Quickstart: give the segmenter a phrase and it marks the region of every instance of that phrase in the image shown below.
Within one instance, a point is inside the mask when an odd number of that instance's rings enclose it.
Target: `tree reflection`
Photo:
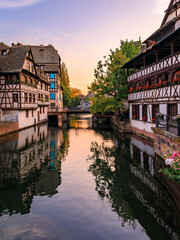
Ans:
[[[101,199],[106,200],[111,204],[112,210],[116,212],[120,218],[122,226],[129,224],[135,229],[139,223],[151,239],[159,239],[160,235],[164,239],[169,239],[170,235],[173,239],[177,239],[180,234],[178,228],[177,229],[179,218],[176,209],[166,191],[164,191],[157,179],[153,177],[154,172],[153,169],[153,157],[142,151],[148,148],[150,153],[150,147],[142,145],[144,143],[125,138],[122,135],[119,141],[114,140],[114,143],[107,141],[100,143],[96,142],[92,142],[90,150],[92,154],[88,158],[90,165],[88,171],[92,173],[95,178],[96,189]],[[142,150],[132,145],[130,149],[130,142],[133,143],[138,143]]]
[[[121,180],[119,179],[124,178],[123,183],[124,181],[124,188],[128,187],[128,183],[125,178],[127,178],[125,174],[121,175],[120,170],[122,174],[122,168],[127,172],[126,164],[122,160],[121,165],[118,160],[120,154],[123,159],[124,156],[127,160],[128,152],[125,145],[122,145],[121,148],[124,148],[125,151],[121,152],[117,151],[117,149],[114,145],[110,147],[103,143],[100,145],[96,142],[92,142],[91,147],[92,156],[89,157],[88,160],[94,162],[90,166],[88,170],[95,176],[96,190],[101,198],[103,199],[107,198],[111,205],[113,210],[118,214],[121,219],[122,225],[126,223],[131,224],[135,229],[136,225],[136,222],[131,208],[126,200],[125,193],[120,184]]]

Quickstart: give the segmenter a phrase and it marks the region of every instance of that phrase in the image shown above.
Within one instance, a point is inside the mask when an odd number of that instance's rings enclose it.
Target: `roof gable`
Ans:
[[[57,51],[52,45],[47,45],[49,46],[31,46],[33,56],[36,63],[40,65],[47,64],[55,64],[59,65],[60,63],[60,57]]]
[[[15,46],[11,47],[8,53],[4,56],[0,56],[0,72],[3,73],[9,73],[20,72],[22,70],[24,63],[25,60],[28,52],[29,46],[25,45],[27,46],[21,45],[23,46]]]
[[[178,0],[171,0],[169,4],[168,8],[165,12],[165,15],[162,22],[161,27],[175,17],[178,17],[176,16],[180,14],[177,14],[177,9],[180,8],[180,1]]]

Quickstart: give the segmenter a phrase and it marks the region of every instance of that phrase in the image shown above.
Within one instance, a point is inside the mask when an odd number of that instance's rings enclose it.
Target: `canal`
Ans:
[[[101,124],[93,127],[90,116],[82,116],[77,118],[73,117],[69,127],[65,126],[63,130],[46,124],[31,128],[0,138],[0,240],[7,240],[101,240],[144,240],[148,239],[157,240],[180,239],[180,208],[178,204],[180,199],[179,184],[168,182],[166,178],[159,174],[159,168],[163,166],[163,162],[155,156],[152,143],[141,139],[134,135],[121,135],[108,126]]]

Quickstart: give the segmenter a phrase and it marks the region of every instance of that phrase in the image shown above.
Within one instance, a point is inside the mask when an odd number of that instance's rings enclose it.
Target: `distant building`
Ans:
[[[89,101],[88,97],[90,97],[90,94],[86,96],[81,94],[80,96],[79,94],[80,100],[80,108],[83,109],[89,109],[91,105],[90,101]]]
[[[168,8],[165,13],[165,15],[160,28],[144,41],[146,45],[146,49],[129,62],[124,65],[128,72],[133,69],[134,73],[128,76],[129,90],[128,99],[130,106],[130,120],[133,130],[138,133],[145,134],[153,138],[153,132],[152,127],[155,127],[156,115],[157,113],[161,113],[171,119],[172,116],[180,115],[180,45],[180,1],[171,0]]]
[[[27,45],[23,45],[19,43],[16,45],[14,44],[10,47],[0,42],[0,121],[7,121],[18,122],[19,126],[19,129],[25,128],[48,120],[47,110],[49,105],[49,83],[44,72],[39,68],[36,64],[33,57],[31,47]]]
[[[59,55],[57,50],[51,45],[45,46],[41,45],[39,46],[31,46],[33,55],[35,61],[38,65],[46,74],[48,81],[50,84],[50,104],[49,111],[58,111],[63,109],[63,89],[61,85],[61,59]]]

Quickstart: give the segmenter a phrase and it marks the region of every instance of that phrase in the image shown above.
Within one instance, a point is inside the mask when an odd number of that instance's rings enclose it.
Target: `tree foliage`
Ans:
[[[74,88],[70,88],[70,91],[71,97],[74,97],[82,94],[80,89]]]
[[[62,86],[64,90],[63,95],[63,105],[66,107],[68,107],[70,103],[71,98],[70,93],[70,82],[67,68],[65,63],[63,62],[61,66],[61,80]]]
[[[136,42],[125,40],[127,41],[121,41],[120,47],[114,50],[110,50],[108,57],[105,56],[103,62],[102,60],[98,62],[97,67],[94,72],[94,76],[95,78],[93,82],[89,88],[89,90],[93,92],[94,96],[91,100],[92,104],[91,110],[92,114],[100,114],[104,115],[110,112],[123,111],[123,103],[127,98],[128,89],[127,80],[126,82],[127,77],[126,72],[122,69],[123,65],[136,56],[140,52],[141,48],[141,40]]]

